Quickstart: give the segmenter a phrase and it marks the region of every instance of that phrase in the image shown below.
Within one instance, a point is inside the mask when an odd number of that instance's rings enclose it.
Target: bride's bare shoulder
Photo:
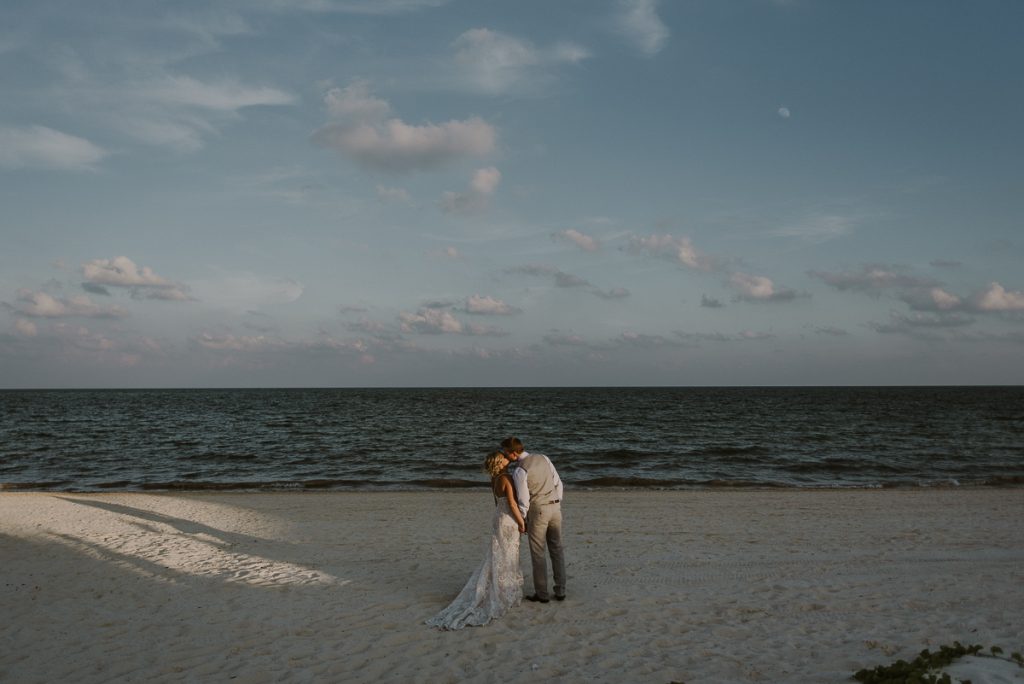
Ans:
[[[497,495],[505,492],[508,487],[512,486],[512,481],[510,475],[507,473],[501,473],[492,479],[492,488]]]

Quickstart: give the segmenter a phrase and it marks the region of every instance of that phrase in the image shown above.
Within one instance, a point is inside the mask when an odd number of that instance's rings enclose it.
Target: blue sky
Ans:
[[[1024,88],[1023,6],[1017,2],[738,0],[507,2],[452,0],[208,0],[201,2],[7,0],[0,9],[0,376],[1,387],[1000,384],[1024,383]]]

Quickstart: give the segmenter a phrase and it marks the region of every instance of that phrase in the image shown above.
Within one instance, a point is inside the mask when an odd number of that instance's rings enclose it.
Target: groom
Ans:
[[[522,442],[518,438],[508,437],[501,442],[501,449],[512,463],[509,468],[513,478],[518,506],[526,522],[532,562],[534,594],[526,597],[531,602],[549,603],[545,549],[550,553],[554,580],[554,599],[561,601],[565,599],[566,583],[561,528],[562,518],[560,504],[563,497],[563,486],[557,472],[548,457],[542,454],[532,454],[525,452]]]

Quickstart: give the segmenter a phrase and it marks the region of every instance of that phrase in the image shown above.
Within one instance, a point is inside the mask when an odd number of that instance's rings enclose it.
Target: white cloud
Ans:
[[[501,180],[501,172],[493,166],[476,170],[466,191],[461,193],[451,192],[444,193],[440,203],[442,210],[448,213],[474,213],[486,209],[492,196]]]
[[[483,195],[490,195],[494,193],[501,180],[501,173],[494,167],[479,169],[475,172],[470,185],[474,192]]]
[[[109,285],[126,287],[134,286],[168,287],[174,285],[170,281],[158,276],[148,267],[144,267],[140,270],[132,260],[125,256],[119,256],[112,259],[98,259],[83,264],[82,273],[87,282],[103,285]]]
[[[963,301],[958,297],[937,286],[935,287],[914,289],[904,294],[902,298],[911,308],[920,311],[947,311],[957,309],[963,305]]]
[[[777,113],[781,118],[785,119],[789,119],[791,116],[791,112],[789,108],[784,106],[778,107]]]
[[[567,229],[557,234],[568,240],[584,251],[592,252],[600,250],[600,243],[594,238],[574,229]]]
[[[98,259],[83,264],[82,271],[85,282],[82,287],[91,292],[110,295],[103,286],[131,288],[133,299],[152,299],[170,301],[190,301],[194,300],[187,292],[187,287],[159,276],[148,267],[139,268],[131,259],[125,256],[119,256],[112,259]]]
[[[485,28],[477,28],[467,31],[457,38],[453,45],[457,50],[455,59],[471,87],[481,92],[492,94],[533,88],[545,79],[544,69],[563,63],[575,64],[591,56],[585,48],[569,43],[561,43],[546,49],[537,48],[527,41]]]
[[[793,290],[777,288],[770,278],[737,272],[731,275],[730,280],[731,285],[738,290],[740,299],[751,301],[788,301],[794,299],[797,295]]]
[[[121,318],[127,316],[128,312],[120,306],[104,307],[97,305],[86,296],[77,296],[69,298],[63,298],[55,297],[44,292],[39,292],[26,289],[19,289],[17,295],[18,305],[6,305],[20,315],[36,318],[53,318],[76,317],[101,318]]]
[[[35,323],[29,320],[22,318],[18,318],[15,323],[15,328],[17,332],[26,337],[34,337],[38,335],[38,329]]]
[[[642,237],[634,236],[630,238],[630,249],[667,257],[685,266],[703,271],[710,271],[714,266],[713,260],[693,247],[691,240],[686,237],[678,238],[667,234]]]
[[[436,308],[421,308],[415,313],[402,312],[398,315],[402,332],[426,334],[462,334],[465,330],[464,325],[447,310]]]
[[[31,168],[80,171],[93,169],[95,165],[109,155],[107,151],[85,139],[39,125],[22,128],[0,127],[0,167],[15,169]]]
[[[618,20],[618,29],[634,46],[646,55],[651,56],[655,55],[663,49],[667,43],[671,32],[657,14],[658,0],[620,0],[620,12]]]
[[[367,169],[397,173],[434,168],[463,157],[483,156],[494,150],[497,136],[494,127],[479,117],[471,117],[465,120],[453,120],[440,124],[410,125],[398,118],[382,119],[390,107],[385,101],[374,98],[364,82],[357,81],[347,89],[329,91],[325,99],[332,116],[340,120],[330,122],[315,132],[311,139],[317,144],[335,151]]]
[[[1008,291],[999,282],[991,282],[987,289],[975,295],[972,299],[972,303],[975,309],[986,312],[1024,311],[1024,291]]]
[[[493,315],[510,315],[520,313],[521,310],[508,304],[501,300],[488,296],[472,295],[466,299],[464,310],[468,313],[472,314]]]

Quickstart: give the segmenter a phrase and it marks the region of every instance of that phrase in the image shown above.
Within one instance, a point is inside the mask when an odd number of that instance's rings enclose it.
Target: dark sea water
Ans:
[[[330,489],[395,490],[487,486],[481,460],[506,435],[520,436],[528,450],[549,454],[569,488],[856,487],[1024,485],[1024,387],[857,388],[292,389],[216,390],[0,391],[0,490]]]

